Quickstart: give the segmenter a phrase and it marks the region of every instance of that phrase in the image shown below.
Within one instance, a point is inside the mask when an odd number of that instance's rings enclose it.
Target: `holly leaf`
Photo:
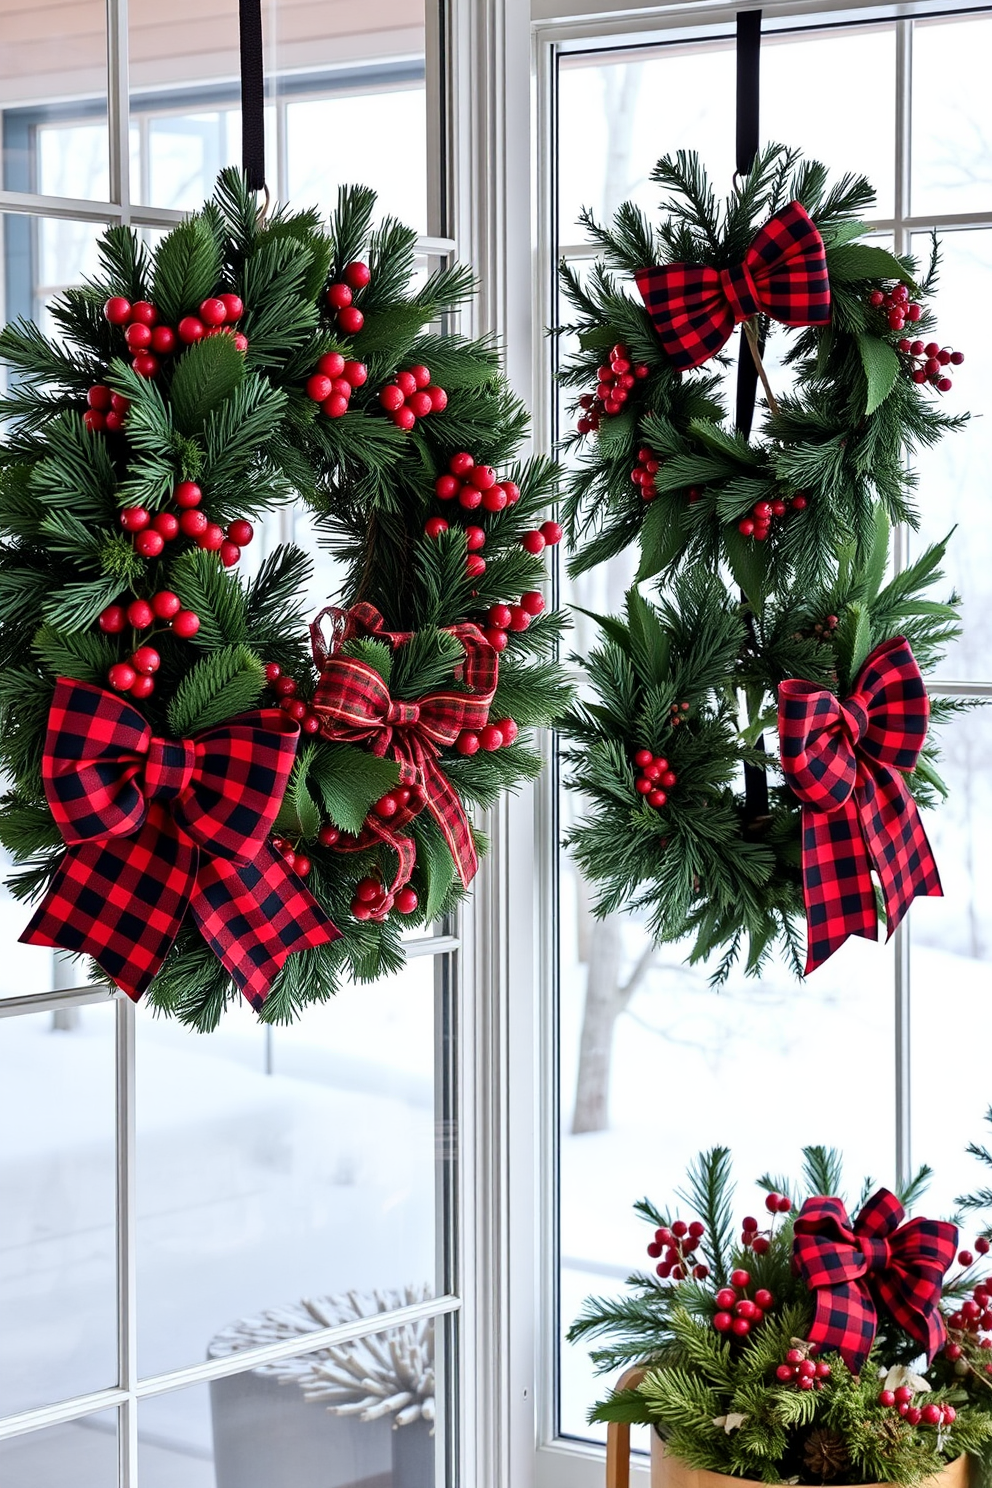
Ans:
[[[760,613],[767,593],[768,551],[766,545],[744,536],[733,526],[724,528],[724,543],[728,561],[735,581],[756,613]]]
[[[641,560],[635,582],[640,583],[667,568],[683,547],[685,539],[682,523],[682,508],[677,502],[657,500],[648,509],[640,532]]]
[[[372,805],[399,782],[399,767],[395,761],[378,757],[356,746],[340,742],[320,744],[310,765],[309,781],[318,790],[330,821],[341,830],[354,835],[358,834]]]
[[[855,243],[828,248],[827,255],[828,274],[831,278],[843,282],[849,282],[867,279],[897,280],[906,284],[908,288],[918,292],[918,287],[908,274],[904,266],[898,258],[887,250],[875,245]]]
[[[860,335],[856,338],[867,382],[866,415],[872,414],[885,401],[892,389],[899,374],[901,365],[897,353],[886,343],[876,336]]]

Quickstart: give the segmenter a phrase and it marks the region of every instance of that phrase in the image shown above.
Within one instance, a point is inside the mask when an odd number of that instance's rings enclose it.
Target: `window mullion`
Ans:
[[[116,1200],[117,1222],[118,1364],[119,1387],[129,1393],[120,1410],[118,1434],[119,1488],[132,1488],[137,1481],[137,1396],[136,1239],[136,1185],[135,1009],[129,998],[121,996],[117,1004],[116,1082],[117,1168]]]
[[[129,222],[131,197],[129,127],[128,54],[128,0],[107,0],[108,84],[109,168],[111,200],[120,204],[123,223]]]

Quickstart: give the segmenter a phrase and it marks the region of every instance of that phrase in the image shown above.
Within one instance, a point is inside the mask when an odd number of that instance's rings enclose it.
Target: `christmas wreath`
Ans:
[[[894,578],[889,574],[892,525],[918,525],[908,455],[964,423],[938,406],[963,355],[932,340],[937,244],[927,269],[862,239],[873,192],[864,178],[847,177],[830,188],[823,166],[771,145],[726,204],[719,205],[697,156],[683,153],[659,161],[652,178],[668,193],[658,228],[628,202],[608,228],[583,218],[603,253],[583,281],[564,264],[561,286],[577,317],[560,330],[578,340],[560,375],[579,395],[563,505],[575,575],[639,542],[638,582],[657,580],[660,606],[631,590],[623,617],[599,617],[603,642],[584,660],[592,698],[572,710],[563,725],[572,784],[594,808],[570,836],[577,859],[598,893],[596,910],[642,909],[657,941],[690,941],[693,962],[715,957],[715,979],[724,979],[739,956],[756,973],[777,944],[802,974],[819,964],[852,933],[877,937],[875,873],[890,934],[914,895],[941,892],[915,803],[932,805],[944,794],[926,721],[946,717],[958,704],[927,698],[922,679],[957,632],[956,600],[934,601],[945,543],[930,546]],[[718,357],[737,323],[766,388],[766,409],[760,438],[727,426]],[[776,378],[788,386],[776,396],[762,360],[765,343],[792,326]],[[764,752],[765,734],[779,727],[781,761]]]
[[[986,1360],[992,1326],[992,1279],[983,1274],[991,1245],[986,1231],[960,1252],[955,1223],[905,1215],[924,1193],[930,1171],[924,1168],[897,1193],[865,1183],[855,1212],[842,1196],[842,1162],[835,1149],[807,1147],[801,1180],[763,1176],[763,1215],[746,1215],[736,1227],[730,1151],[719,1147],[698,1156],[679,1195],[683,1206],[660,1210],[646,1198],[634,1207],[654,1232],[647,1248],[653,1270],[632,1275],[622,1298],[590,1298],[568,1334],[571,1341],[605,1340],[591,1355],[600,1372],[636,1363],[642,1376],[614,1391],[590,1411],[590,1420],[649,1424],[662,1436],[667,1452],[693,1468],[768,1483],[922,1483],[964,1453],[987,1469],[992,1451],[992,1392]],[[963,1208],[988,1208],[985,1191],[956,1201]]]
[[[468,816],[540,769],[522,731],[549,722],[567,695],[554,655],[561,622],[543,606],[541,550],[562,534],[544,512],[556,490],[550,461],[514,462],[527,421],[503,380],[494,346],[427,329],[473,291],[465,268],[440,269],[413,287],[415,233],[389,218],[373,228],[374,193],[344,188],[328,228],[312,211],[261,218],[240,174],[225,172],[213,199],[148,252],[129,228],[112,228],[101,241],[99,277],[60,296],[51,309],[58,340],[21,321],[2,331],[0,354],[11,370],[0,459],[0,759],[10,787],[0,806],[0,839],[17,863],[9,884],[19,898],[43,897],[23,938],[92,956],[105,977],[193,1026],[211,1028],[238,988],[270,1022],[330,995],[342,974],[369,980],[402,964],[401,924],[429,924],[449,911],[472,877],[483,845]],[[335,604],[308,627],[303,598],[312,562],[298,546],[280,545],[246,579],[238,567],[259,513],[301,496],[312,508],[317,536],[344,565]]]

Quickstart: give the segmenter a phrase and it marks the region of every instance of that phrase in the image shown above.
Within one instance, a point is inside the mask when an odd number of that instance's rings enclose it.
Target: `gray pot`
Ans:
[[[431,1434],[431,1424],[422,1418],[392,1431],[392,1488],[434,1488],[436,1437]]]

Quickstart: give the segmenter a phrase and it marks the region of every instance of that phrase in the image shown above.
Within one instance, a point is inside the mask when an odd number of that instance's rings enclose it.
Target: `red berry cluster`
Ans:
[[[638,450],[637,457],[637,462],[631,473],[631,481],[640,488],[641,498],[646,502],[654,500],[657,494],[655,477],[662,463],[649,447],[643,447]]]
[[[580,397],[579,404],[583,412],[578,421],[577,427],[579,434],[586,434],[598,428],[601,414],[614,415],[620,412],[637,380],[648,377],[649,369],[644,363],[632,366],[627,348],[618,342],[611,350],[609,364],[600,366],[597,370],[599,380],[595,395],[587,394]]]
[[[745,1269],[736,1269],[731,1273],[730,1285],[719,1290],[714,1299],[717,1310],[712,1320],[714,1329],[720,1333],[732,1333],[738,1337],[746,1337],[755,1326],[762,1322],[766,1314],[774,1305],[774,1297],[766,1288],[757,1288],[753,1298],[738,1295],[746,1290],[751,1284],[751,1274]]]
[[[653,755],[650,750],[645,748],[637,751],[633,761],[640,771],[635,781],[635,790],[644,797],[650,806],[660,809],[666,804],[668,798],[666,792],[677,784],[677,774],[670,768],[667,758]]]
[[[327,303],[336,313],[336,324],[343,334],[351,336],[360,332],[364,324],[364,315],[353,303],[354,293],[364,289],[370,282],[371,274],[367,264],[357,261],[348,264],[342,271],[340,280],[332,284],[327,291]]]
[[[387,891],[380,879],[369,876],[358,881],[350,908],[354,918],[361,921],[374,920],[383,921],[394,906],[399,913],[406,915],[413,913],[418,908],[419,900],[415,890],[408,886],[402,888],[394,895]]]
[[[170,355],[208,336],[230,333],[239,351],[246,352],[249,340],[241,333],[231,329],[244,313],[243,301],[233,292],[207,298],[200,304],[198,314],[183,317],[175,328],[159,324],[159,310],[148,301],[130,302],[122,296],[111,297],[104,305],[104,315],[111,325],[125,328],[125,342],[132,355],[132,367],[139,376],[153,377],[160,371],[160,356]]]
[[[120,522],[125,531],[134,534],[134,550],[145,558],[158,558],[162,553],[166,543],[182,535],[190,538],[203,550],[218,552],[223,566],[230,567],[239,562],[242,548],[252,542],[254,531],[252,524],[244,518],[231,521],[226,532],[219,524],[210,522],[205,512],[198,508],[202,498],[201,488],[193,481],[182,481],[174,488],[173,499],[180,512],[178,517],[172,512],[160,512],[153,516],[143,507],[127,507],[120,512]]]
[[[690,711],[690,705],[688,701],[683,701],[679,703],[673,703],[670,708],[670,712],[671,716],[670,721],[672,727],[679,725],[687,720],[686,716]]]
[[[898,284],[890,291],[886,292],[880,289],[872,290],[868,301],[872,307],[882,310],[887,314],[889,328],[895,331],[902,330],[906,322],[915,323],[922,317],[922,306],[910,300],[909,288],[903,284]]]
[[[306,382],[306,394],[314,401],[320,404],[325,415],[331,418],[342,417],[347,411],[353,390],[364,385],[368,377],[367,367],[360,361],[347,359],[338,352],[330,352],[320,358],[315,371]]]
[[[434,412],[441,412],[447,407],[448,393],[439,385],[432,385],[430,369],[426,365],[418,364],[396,374],[395,378],[381,389],[378,396],[380,405],[391,414],[394,424],[407,431],[412,430],[418,420]]]
[[[179,597],[171,591],[158,591],[150,600],[136,599],[125,605],[115,603],[105,608],[98,618],[98,626],[105,634],[120,634],[128,625],[135,631],[148,630],[158,621],[171,628],[174,634],[184,639],[191,638],[200,629],[200,620],[193,611],[183,609]],[[157,650],[146,643],[137,646],[127,661],[116,663],[109,668],[106,679],[114,690],[128,693],[140,700],[152,695],[155,686],[153,674],[159,669],[161,659]]]
[[[878,1403],[884,1407],[895,1409],[912,1426],[923,1424],[939,1427],[950,1425],[956,1418],[956,1409],[951,1405],[934,1402],[928,1403],[921,1407],[913,1405],[914,1391],[909,1385],[903,1385],[893,1389],[883,1388],[878,1395]]]
[[[518,633],[527,629],[532,619],[543,612],[546,603],[540,591],[527,591],[520,598],[519,604],[509,604],[499,603],[492,606],[487,613],[488,624],[485,630],[486,639],[497,652],[502,652],[508,645],[508,632]]]
[[[310,858],[306,854],[296,850],[291,842],[282,837],[273,837],[271,841],[273,846],[282,856],[287,866],[301,877],[305,877],[310,873],[312,865]]]
[[[705,1280],[709,1275],[709,1268],[703,1263],[694,1263],[691,1258],[698,1248],[706,1228],[699,1220],[688,1223],[677,1219],[669,1226],[662,1226],[655,1231],[654,1239],[647,1247],[647,1253],[653,1259],[661,1258],[655,1268],[658,1277],[680,1281],[685,1279],[691,1274],[696,1280]]]
[[[491,752],[512,745],[518,737],[519,730],[515,721],[508,717],[493,723],[487,724],[477,732],[470,730],[462,730],[457,737],[454,746],[458,753],[468,756],[473,755],[480,750]]]
[[[450,457],[448,473],[438,477],[435,483],[435,493],[439,501],[450,501],[456,499],[465,510],[476,510],[481,506],[484,510],[493,513],[501,511],[508,505],[514,505],[520,498],[520,488],[512,481],[499,481],[493,467],[477,462],[471,454],[463,451]]]
[[[320,730],[320,720],[304,700],[296,696],[298,684],[295,678],[283,674],[278,663],[271,662],[266,664],[265,671],[267,683],[279,700],[278,705],[291,719],[299,724],[302,732],[312,736]]]
[[[961,365],[965,358],[962,352],[940,347],[936,342],[911,341],[903,337],[898,344],[899,350],[909,356],[913,364],[912,381],[919,385],[928,383],[941,392],[948,392],[954,384],[945,369],[950,365]]]
[[[831,1366],[823,1361],[815,1361],[807,1355],[816,1346],[810,1345],[805,1348],[792,1347],[787,1351],[784,1362],[776,1366],[776,1379],[783,1384],[793,1383],[798,1390],[807,1391],[814,1389],[822,1390],[824,1381],[831,1376]]]
[[[83,416],[83,422],[86,428],[92,432],[119,432],[123,429],[124,417],[130,407],[130,400],[102,384],[94,384],[87,392],[87,409]]]
[[[738,530],[744,537],[752,537],[758,541],[764,541],[769,536],[774,522],[783,518],[791,511],[801,511],[807,506],[807,500],[804,495],[798,494],[790,498],[762,499],[754,503],[751,514],[738,522]]]

